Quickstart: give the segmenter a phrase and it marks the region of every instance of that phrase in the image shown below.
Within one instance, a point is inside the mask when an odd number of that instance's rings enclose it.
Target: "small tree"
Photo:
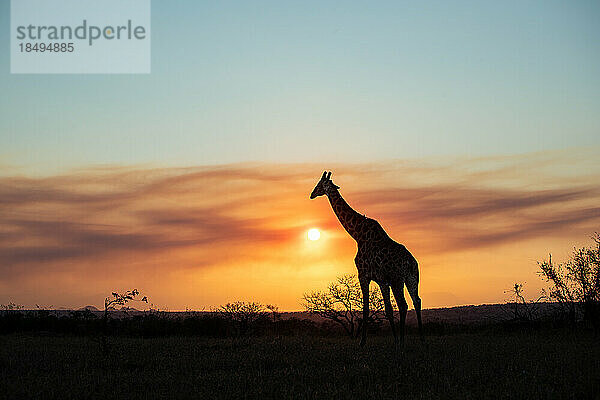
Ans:
[[[362,310],[363,304],[361,287],[356,276],[347,274],[337,278],[336,282],[331,283],[326,291],[316,291],[303,294],[303,307],[309,312],[320,316],[325,319],[333,321],[339,324],[349,336],[353,337],[358,334],[360,326],[362,325]],[[385,317],[385,307],[383,298],[378,287],[370,291],[369,302],[370,313],[368,322],[372,326],[379,326]]]
[[[146,295],[140,299],[135,298],[139,295],[139,291],[137,289],[133,289],[133,290],[122,293],[112,292],[112,298],[110,297],[105,298],[104,311],[103,316],[105,320],[108,319],[108,313],[115,305],[119,305],[123,306],[127,303],[131,301],[136,301],[148,303],[148,299]]]
[[[600,288],[600,234],[596,233],[592,237],[596,246],[575,249],[570,260],[564,263],[554,264],[551,255],[548,261],[538,262],[540,274],[551,286],[549,290],[542,292],[549,300],[558,302],[568,314],[571,322],[575,322],[578,310],[583,316],[583,320],[592,321],[596,326],[599,322]]]
[[[102,322],[102,334],[100,340],[102,351],[105,355],[109,353],[109,346],[107,340],[109,313],[109,311],[113,310],[115,305],[120,305],[122,306],[131,301],[135,301],[148,303],[148,299],[146,295],[140,299],[136,298],[140,294],[137,288],[123,293],[113,292],[111,297],[105,298]]]
[[[273,322],[275,322],[280,319],[280,315],[279,308],[277,305],[269,304],[265,305],[266,309],[270,311],[272,315]]]
[[[507,306],[510,306],[510,311],[504,310],[505,312],[509,314],[512,321],[523,321],[530,322],[534,320],[538,317],[538,307],[539,303],[545,296],[541,296],[536,300],[531,300],[527,301],[524,296],[523,284],[519,283],[515,283],[512,289],[503,292],[509,294],[510,298],[507,302]]]
[[[245,302],[240,301],[232,303],[228,303],[217,308],[216,312],[224,319],[230,322],[235,329],[237,334],[241,336],[248,334],[256,322],[266,316],[265,306],[259,303],[253,302]]]

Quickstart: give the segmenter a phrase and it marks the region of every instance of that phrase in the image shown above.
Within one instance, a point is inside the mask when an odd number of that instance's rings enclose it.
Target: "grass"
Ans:
[[[89,398],[275,398],[279,399],[328,398],[423,398],[427,399],[446,398],[476,399],[485,398],[600,398],[600,346],[591,334],[560,331],[540,331],[525,333],[478,333],[427,337],[424,346],[413,336],[407,337],[406,345],[395,350],[388,336],[372,336],[364,349],[359,348],[356,341],[344,338],[290,337],[279,338],[215,339],[188,337],[147,338],[111,338],[112,352],[104,358],[97,343],[86,337],[46,337],[20,334],[0,335],[0,398],[84,399]]]

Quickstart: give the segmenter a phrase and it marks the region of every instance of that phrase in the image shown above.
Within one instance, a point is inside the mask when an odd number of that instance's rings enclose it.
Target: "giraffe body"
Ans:
[[[323,195],[327,196],[333,210],[343,227],[357,243],[357,253],[355,261],[363,295],[363,322],[368,320],[369,312],[369,286],[371,281],[375,281],[379,285],[384,299],[386,316],[390,323],[395,339],[397,340],[390,297],[390,289],[392,290],[400,311],[400,332],[403,339],[406,315],[408,306],[404,298],[404,286],[406,285],[416,311],[420,334],[422,332],[421,311],[421,301],[418,295],[419,274],[417,261],[405,246],[391,239],[377,221],[358,213],[349,206],[338,191],[339,187],[330,180],[331,173],[325,173],[311,194],[311,199]],[[366,341],[366,321],[362,326],[361,346]]]
[[[391,285],[395,283],[404,284],[406,279],[401,278],[416,274],[418,280],[418,265],[415,259],[405,246],[396,242],[390,238],[386,240],[378,241],[364,241],[358,243],[358,249],[355,261],[359,277],[374,281],[381,285]]]

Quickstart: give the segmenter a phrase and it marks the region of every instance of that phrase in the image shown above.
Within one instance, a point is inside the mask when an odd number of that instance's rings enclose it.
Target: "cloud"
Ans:
[[[188,169],[138,170],[125,174],[119,168],[111,174],[104,169],[100,175],[92,171],[85,174],[40,178],[0,177],[0,201],[6,206],[0,214],[0,269],[22,264],[33,269],[56,262],[108,256],[121,252],[138,252],[142,258],[160,250],[192,247],[210,252],[211,246],[227,243],[235,253],[236,246],[249,243],[260,245],[286,242],[298,229],[293,227],[277,227],[268,214],[264,216],[254,215],[252,209],[257,207],[257,201],[267,202],[266,190],[260,185],[275,185],[283,179],[293,179],[294,174],[274,174],[261,168],[232,166],[226,167]]]
[[[466,187],[454,188],[450,186],[389,189],[376,192],[358,192],[353,195],[365,209],[376,209],[378,217],[393,227],[403,227],[403,230],[417,230],[442,235],[444,239],[429,246],[438,250],[474,248],[548,235],[583,225],[597,225],[600,221],[600,208],[591,205],[600,201],[600,186],[588,185],[580,187],[546,190],[519,190],[499,188],[493,189]]]
[[[156,267],[168,271],[176,258],[180,267],[217,268],[229,265],[296,265],[302,262],[299,250],[304,231],[313,225],[334,233],[330,250],[314,258],[333,262],[348,249],[348,241],[324,198],[310,201],[308,196],[322,172],[322,166],[310,164],[269,165],[256,163],[192,168],[134,168],[118,167],[82,170],[58,176],[39,177],[11,176],[0,177],[0,283],[22,278],[32,273],[51,274],[57,267],[73,271],[94,269],[108,264],[127,269],[131,260],[163,263]],[[586,168],[586,174],[564,176],[560,158],[549,162],[536,162],[535,157],[528,155],[519,158],[433,163],[390,162],[371,164],[339,164],[331,166],[336,181],[349,203],[359,211],[379,220],[392,237],[418,250],[420,255],[448,253],[510,244],[543,237],[591,233],[600,223],[600,187],[597,170]],[[527,173],[508,165],[527,165]]]

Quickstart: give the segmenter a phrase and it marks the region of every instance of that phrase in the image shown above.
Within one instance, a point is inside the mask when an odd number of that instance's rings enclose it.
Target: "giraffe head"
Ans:
[[[317,184],[313,190],[310,196],[311,199],[327,194],[329,190],[338,189],[340,188],[332,182],[330,178],[332,173],[325,171]]]

